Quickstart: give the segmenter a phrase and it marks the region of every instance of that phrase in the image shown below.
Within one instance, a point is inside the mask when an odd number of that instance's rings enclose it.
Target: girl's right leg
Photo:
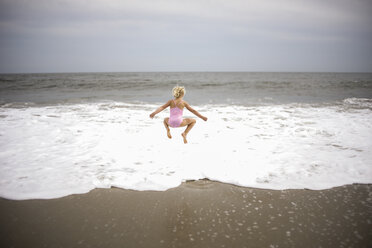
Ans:
[[[165,117],[163,122],[165,127],[167,131],[167,134],[168,138],[172,139],[170,138],[172,138],[170,131],[169,124],[168,125],[169,117],[166,118]]]
[[[186,126],[187,124],[187,127],[183,133],[181,134],[183,138],[185,145],[187,142],[187,141],[186,137],[189,132],[193,127],[196,123],[196,120],[192,118],[185,118],[180,125],[180,127]]]

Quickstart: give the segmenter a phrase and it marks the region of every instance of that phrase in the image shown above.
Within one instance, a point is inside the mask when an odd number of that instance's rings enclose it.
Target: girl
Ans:
[[[205,117],[191,107],[187,102],[183,100],[183,98],[186,92],[185,88],[181,86],[177,86],[173,88],[173,95],[175,99],[170,100],[162,106],[157,109],[157,110],[150,114],[150,118],[154,118],[155,115],[165,109],[169,106],[170,108],[170,117],[164,118],[164,123],[167,133],[168,138],[172,138],[169,126],[174,128],[188,126],[182,134],[183,140],[186,145],[187,141],[186,137],[188,133],[196,123],[196,120],[192,118],[182,118],[183,110],[185,106],[190,112],[191,112],[197,116],[207,122],[207,117]]]

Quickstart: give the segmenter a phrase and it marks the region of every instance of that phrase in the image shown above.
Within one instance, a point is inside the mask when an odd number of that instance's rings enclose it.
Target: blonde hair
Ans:
[[[173,92],[173,96],[176,98],[180,98],[179,97],[186,94],[186,91],[184,87],[182,86],[175,86],[172,91]]]

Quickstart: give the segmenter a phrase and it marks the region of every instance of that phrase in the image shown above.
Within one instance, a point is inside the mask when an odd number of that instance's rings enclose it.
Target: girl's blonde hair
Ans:
[[[172,91],[173,92],[173,96],[176,98],[180,98],[179,97],[186,94],[186,91],[184,87],[182,86],[175,86]]]

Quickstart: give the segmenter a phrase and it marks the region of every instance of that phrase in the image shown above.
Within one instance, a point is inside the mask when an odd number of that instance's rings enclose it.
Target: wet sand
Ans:
[[[106,189],[96,189],[86,194],[73,195],[57,199],[16,201],[0,199],[0,247],[7,247],[217,247],[372,247],[372,185],[349,185],[321,191],[305,190],[285,190],[279,191],[247,188],[205,180],[184,183],[179,187],[162,192],[125,190],[116,188]]]

